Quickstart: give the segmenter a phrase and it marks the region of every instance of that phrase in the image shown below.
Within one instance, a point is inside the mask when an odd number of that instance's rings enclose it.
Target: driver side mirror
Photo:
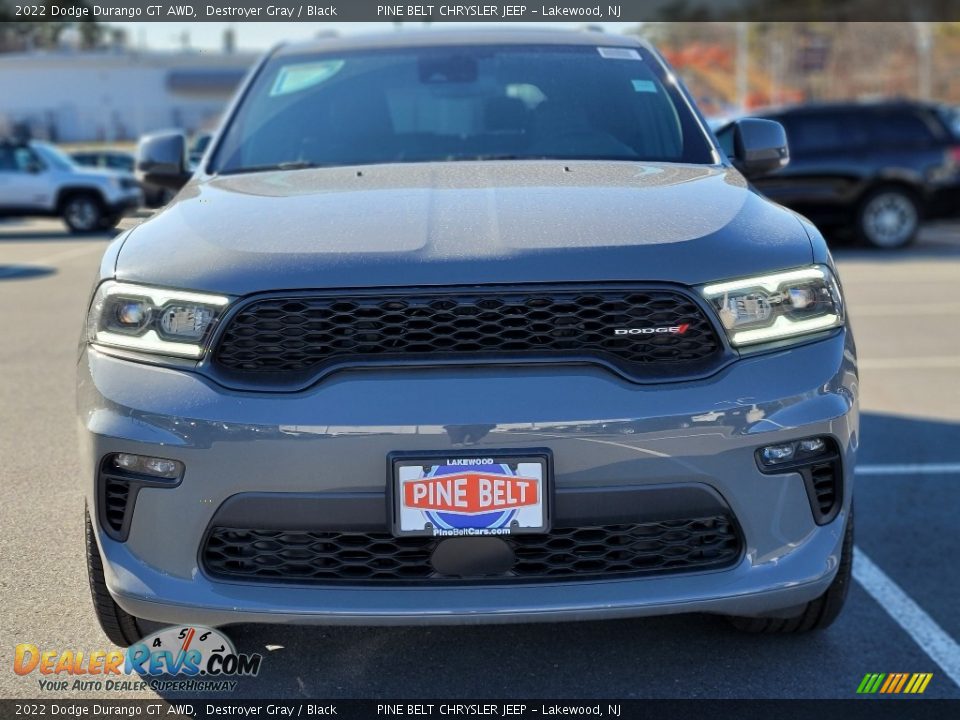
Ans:
[[[728,153],[733,164],[747,179],[753,179],[773,172],[786,166],[789,161],[789,150],[785,131],[782,125],[775,121],[757,118],[743,118],[732,123],[718,133],[721,145]]]
[[[182,133],[168,132],[147,135],[140,139],[137,152],[136,177],[143,183],[178,191],[185,185],[192,175],[188,168],[186,138]]]

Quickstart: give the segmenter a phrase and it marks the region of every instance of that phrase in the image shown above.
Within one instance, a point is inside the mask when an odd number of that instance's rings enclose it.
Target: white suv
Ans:
[[[113,227],[124,214],[140,206],[143,200],[142,190],[132,174],[79,167],[66,155],[50,144],[33,141],[22,143],[0,141],[0,217],[61,216],[72,232],[79,233],[93,232]]]

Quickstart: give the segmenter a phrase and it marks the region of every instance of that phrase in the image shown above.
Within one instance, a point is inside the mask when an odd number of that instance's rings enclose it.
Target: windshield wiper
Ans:
[[[326,163],[321,163],[303,160],[296,160],[294,161],[286,161],[274,164],[244,167],[236,168],[223,171],[219,174],[235,174],[276,171],[284,171],[315,168],[332,167],[338,166],[340,164]]]
[[[534,159],[546,159],[532,156],[527,156],[516,154],[510,154],[506,153],[498,154],[493,153],[489,154],[483,154],[471,156],[458,156],[451,158],[455,161],[484,161],[507,160]]]

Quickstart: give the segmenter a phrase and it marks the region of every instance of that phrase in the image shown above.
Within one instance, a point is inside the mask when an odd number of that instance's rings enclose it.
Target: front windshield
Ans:
[[[41,157],[46,163],[59,170],[71,170],[76,168],[77,166],[73,159],[55,147],[46,143],[42,143],[38,142],[33,144],[33,148]]]
[[[210,172],[231,173],[264,169],[388,163],[503,159],[592,159],[677,162],[707,164],[715,162],[710,142],[673,81],[645,50],[624,47],[484,45],[351,51],[340,54],[280,55],[272,58],[258,74],[211,161]]]

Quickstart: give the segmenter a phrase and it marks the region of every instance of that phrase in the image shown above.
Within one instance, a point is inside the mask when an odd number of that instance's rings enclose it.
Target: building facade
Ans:
[[[195,51],[165,52],[138,51],[123,48],[88,52],[71,50],[2,54],[0,60],[0,134],[26,134],[59,142],[117,142],[134,141],[143,133],[166,128],[179,128],[191,133],[214,126],[237,85],[255,61],[257,56],[243,53],[216,53]]]

